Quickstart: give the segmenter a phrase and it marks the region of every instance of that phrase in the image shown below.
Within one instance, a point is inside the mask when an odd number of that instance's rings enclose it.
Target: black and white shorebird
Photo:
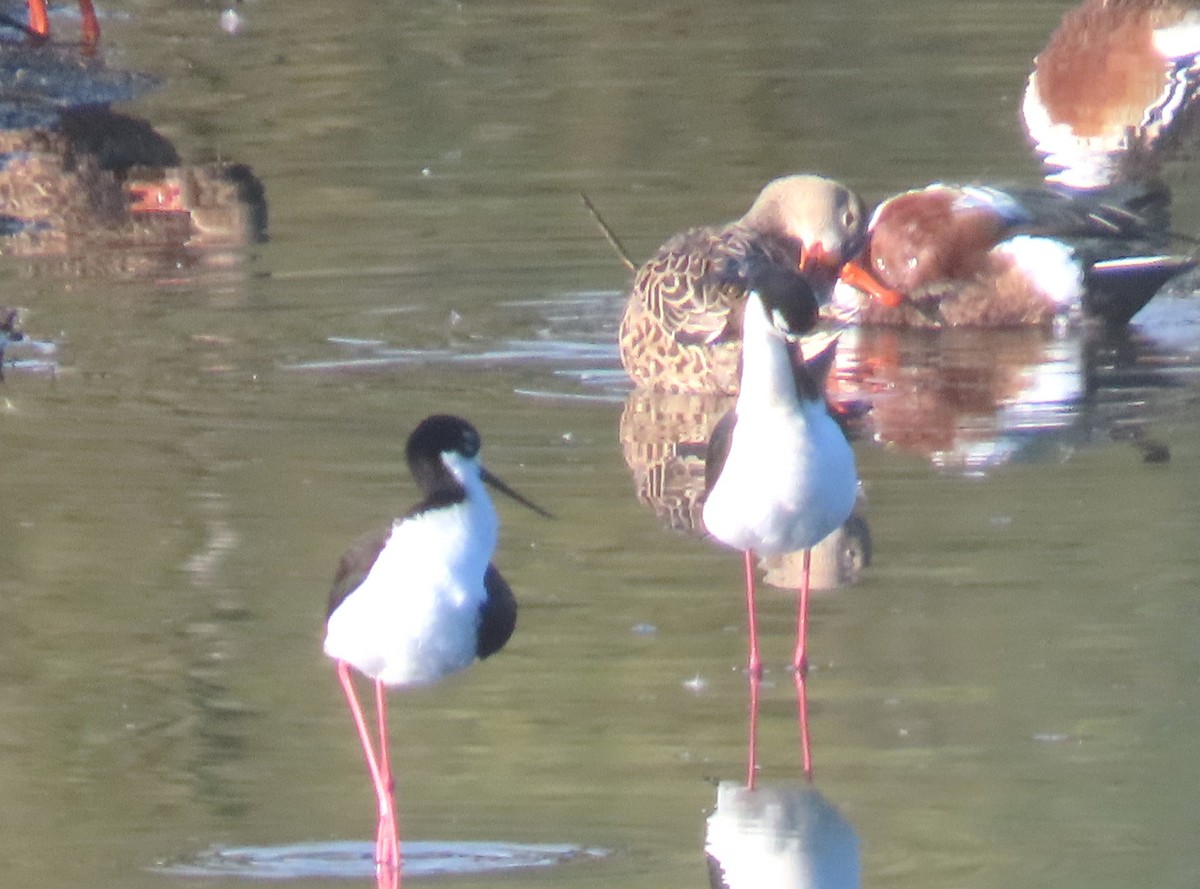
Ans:
[[[466,419],[438,414],[424,419],[411,434],[406,445],[406,463],[426,498],[383,531],[364,537],[343,554],[329,599],[324,652],[334,660],[364,751],[379,807],[376,847],[378,886],[399,886],[400,855],[387,736],[387,688],[430,684],[502,649],[515,628],[517,605],[511,589],[491,561],[497,542],[499,522],[485,483],[545,517],[548,513],[507,486],[480,463],[480,435]],[[351,678],[351,667],[374,681],[379,747],[374,746]]]
[[[835,355],[836,339],[811,359],[804,360],[797,338],[815,325],[817,309],[815,294],[801,274],[759,262],[752,256],[740,267],[727,272],[744,276],[749,293],[743,327],[743,351],[740,392],[735,406],[718,422],[710,439],[706,467],[707,498],[702,512],[707,531],[721,543],[743,551],[749,627],[749,669],[752,676],[760,675],[754,583],[755,557],[804,550],[793,667],[802,672],[807,668],[806,643],[811,548],[846,521],[854,506],[858,485],[853,453],[843,431],[828,411],[824,385]]]

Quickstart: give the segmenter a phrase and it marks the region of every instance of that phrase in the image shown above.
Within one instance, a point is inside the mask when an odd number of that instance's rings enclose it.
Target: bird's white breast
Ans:
[[[840,429],[820,402],[805,402],[798,411],[781,409],[739,414],[724,467],[705,504],[703,515],[708,532],[725,545],[766,555],[777,554],[811,548],[847,520],[854,506],[857,484],[853,453]]]
[[[482,491],[453,506],[433,509],[395,523],[389,539],[366,578],[329,616],[324,650],[328,656],[348,662],[358,670],[389,685],[426,684],[468,667],[476,657],[480,609],[486,598],[483,578],[497,541],[497,518],[489,499]]]

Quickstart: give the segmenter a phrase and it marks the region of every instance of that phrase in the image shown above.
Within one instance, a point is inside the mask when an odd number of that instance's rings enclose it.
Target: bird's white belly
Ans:
[[[475,660],[480,607],[476,602],[455,604],[447,594],[425,602],[419,609],[411,600],[396,608],[397,592],[403,595],[403,589],[391,593],[386,603],[370,605],[366,597],[348,601],[329,618],[324,648],[328,656],[347,662],[365,675],[391,686],[428,684],[467,667]],[[413,631],[423,625],[436,625],[437,633]]]
[[[464,551],[447,555],[445,541],[453,539],[440,516],[434,514],[399,524],[366,579],[335,609],[328,619],[324,651],[330,657],[345,661],[361,672],[390,686],[427,684],[468,667],[476,658],[481,607],[486,599],[483,581],[491,546],[479,552]]]
[[[707,531],[720,542],[737,549],[772,555],[810,548],[839,527],[851,514],[858,489],[852,450],[831,418],[823,417],[824,422],[808,424],[801,417],[754,425],[737,424],[727,461],[705,505],[703,515]]]

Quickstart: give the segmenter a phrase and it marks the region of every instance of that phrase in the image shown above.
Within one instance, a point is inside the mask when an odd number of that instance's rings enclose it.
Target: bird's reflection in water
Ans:
[[[1149,462],[1164,450],[1145,436],[1146,387],[1171,388],[1171,374],[1137,373],[1137,387],[1131,386],[1127,369],[1145,361],[1155,350],[1152,339],[1134,338],[1130,331],[1087,327],[1066,333],[1043,330],[947,330],[932,332],[861,327],[844,333],[832,384],[842,395],[868,399],[872,408],[866,420],[877,443],[923,456],[937,468],[978,474],[1015,460],[1061,459],[1082,444],[1115,440],[1133,440]]]
[[[671,530],[698,537],[706,536],[701,515],[705,491],[705,462],[711,430],[737,399],[732,395],[663,393],[638,389],[629,394],[619,422],[619,436],[625,461],[631,472],[638,501],[651,508],[660,522]],[[871,558],[870,533],[864,514],[865,503],[861,500],[847,523],[812,549],[812,588],[829,590],[855,582]],[[799,552],[760,561],[768,583],[779,588],[796,589],[803,554]]]
[[[712,889],[858,889],[861,870],[858,837],[851,823],[811,784],[761,786],[752,789],[728,780],[718,785],[716,809],[707,819],[705,849]]]
[[[858,838],[854,827],[815,786],[808,721],[806,676],[793,672],[803,780],[789,783],[765,783],[758,780],[758,710],[760,679],[750,676],[749,735],[746,784],[723,780],[718,786],[716,806],[706,823],[705,851],[711,887],[718,889],[858,889],[861,872]]]

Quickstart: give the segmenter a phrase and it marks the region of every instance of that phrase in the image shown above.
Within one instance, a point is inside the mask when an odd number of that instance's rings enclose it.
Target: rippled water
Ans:
[[[1038,172],[1016,122],[1022,77],[1066,4],[561,3],[241,4],[242,34],[221,33],[215,6],[131,1],[103,8],[108,63],[159,74],[167,87],[125,109],[152,122],[188,160],[248,163],[267,186],[270,239],[235,258],[146,274],[75,276],[71,264],[0,258],[0,303],[26,306],[30,343],[12,347],[0,401],[0,861],[12,885],[240,886],[240,877],[186,877],[160,868],[213,851],[369,840],[374,826],[370,786],[319,635],[328,582],[344,544],[416,499],[400,461],[405,434],[428,411],[456,410],[481,428],[490,467],[558,517],[554,523],[505,506],[498,563],[521,599],[520,628],[503,654],[434,689],[395,696],[393,714],[402,832],[418,842],[580,846],[612,854],[504,879],[505,883],[647,887],[705,885],[704,832],[720,783],[744,775],[746,698],[739,558],[666,526],[640,486],[622,418],[629,405],[613,342],[627,274],[577,197],[587,191],[636,258],[682,226],[737,217],[765,179],[806,168],[843,177],[870,198],[936,178],[1032,179]],[[859,835],[865,886],[1192,886],[1200,695],[1197,598],[1200,467],[1196,310],[1188,287],[1150,306],[1126,336],[904,338],[863,332],[842,348],[838,391],[874,403],[855,441],[874,556],[861,581],[815,600],[809,691],[817,786]],[[768,667],[759,731],[764,783],[795,782],[799,768],[790,658],[792,599],[782,592],[764,597],[762,624]],[[1169,170],[1179,231],[1200,228],[1200,194],[1184,162]],[[501,877],[440,878],[439,885],[478,886]],[[686,459],[662,470],[686,492]]]

